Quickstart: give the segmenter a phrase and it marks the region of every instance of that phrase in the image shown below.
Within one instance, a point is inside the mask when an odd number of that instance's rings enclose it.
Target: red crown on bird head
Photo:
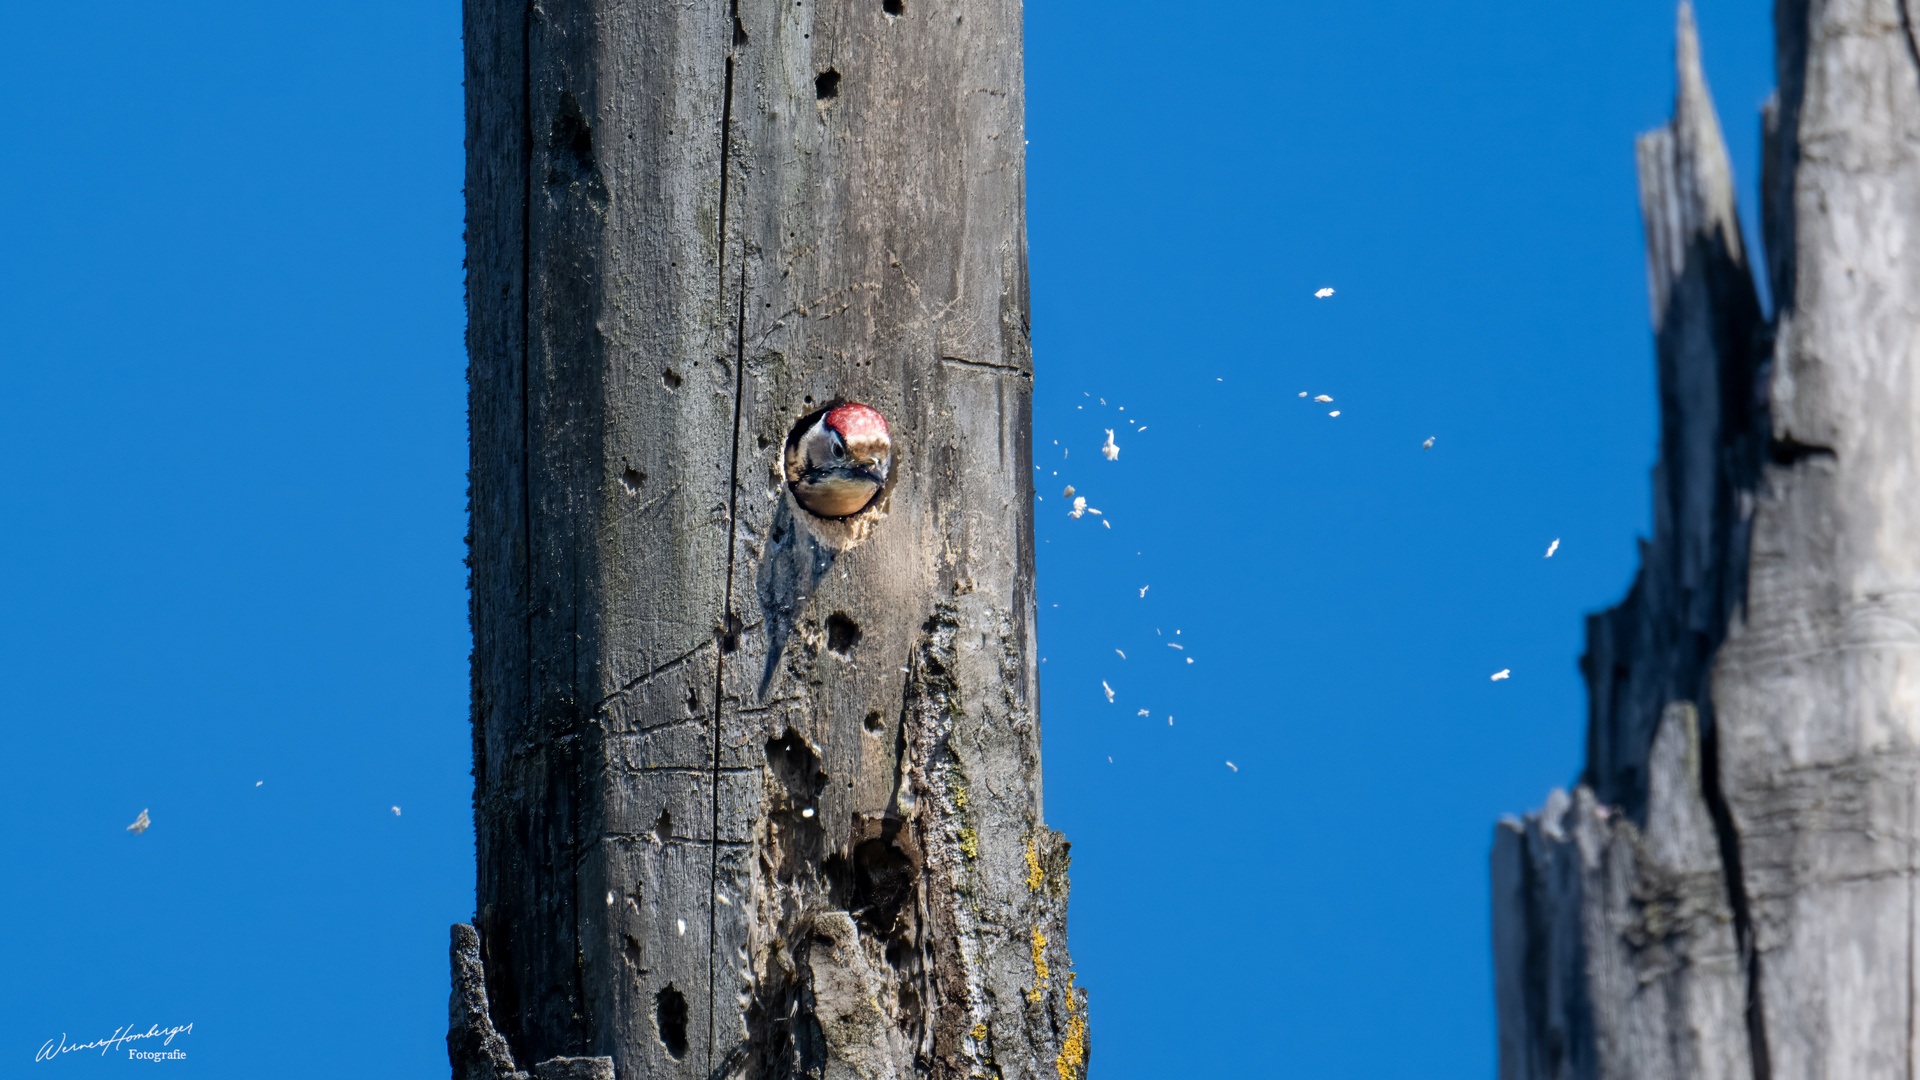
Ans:
[[[890,440],[887,424],[880,413],[867,405],[855,402],[841,405],[828,412],[825,418],[826,424],[840,433],[843,439],[849,442],[863,441],[874,438]]]

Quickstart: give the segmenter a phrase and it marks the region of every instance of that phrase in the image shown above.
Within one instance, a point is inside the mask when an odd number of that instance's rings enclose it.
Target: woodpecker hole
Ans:
[[[838,93],[841,74],[831,68],[819,74],[815,79],[817,101],[825,101],[836,97]]]
[[[689,715],[698,715],[700,710],[700,699],[697,687],[689,685],[686,698],[687,711]]]
[[[743,623],[736,615],[729,613],[726,618],[725,627],[721,635],[720,645],[723,654],[731,654],[738,651],[740,634],[744,628]]]
[[[804,805],[817,801],[829,780],[822,766],[820,758],[794,728],[788,727],[781,736],[768,740],[765,746],[769,766],[794,801]]]
[[[884,13],[889,16],[900,16],[904,14],[905,5],[903,0],[882,0],[882,8]]]
[[[673,1059],[680,1060],[688,1049],[687,1030],[689,1015],[685,997],[677,988],[670,984],[656,995],[656,1018],[660,1039]]]
[[[578,101],[570,91],[563,91],[548,140],[549,175],[547,179],[550,184],[562,184],[585,179],[593,174],[596,166],[591,128]]]
[[[671,838],[673,825],[669,809],[663,808],[652,830],[652,836],[655,841],[663,844]]]
[[[851,651],[864,634],[856,622],[843,612],[833,612],[825,621],[828,647],[830,651],[844,659],[850,659]]]
[[[620,478],[623,486],[628,494],[637,494],[646,479],[646,474],[630,467],[623,471]]]
[[[836,899],[845,898],[847,910],[873,933],[889,937],[900,927],[900,917],[904,908],[911,919],[913,893],[917,871],[913,861],[889,838],[875,837],[853,846],[850,856],[838,853],[828,858],[823,869],[834,888]]]
[[[866,716],[863,723],[863,727],[869,734],[878,735],[884,731],[885,726],[882,714],[878,711],[870,711]]]
[[[675,390],[682,386],[683,382],[683,378],[671,369],[666,369],[662,375],[662,381],[664,386],[669,390]]]

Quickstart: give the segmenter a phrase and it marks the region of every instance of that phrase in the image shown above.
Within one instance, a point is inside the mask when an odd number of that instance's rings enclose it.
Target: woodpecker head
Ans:
[[[841,519],[856,515],[871,506],[886,486],[890,470],[892,449],[887,424],[879,412],[864,404],[846,403],[823,411],[813,423],[797,433],[786,449],[786,470],[789,486],[798,504],[819,518]]]

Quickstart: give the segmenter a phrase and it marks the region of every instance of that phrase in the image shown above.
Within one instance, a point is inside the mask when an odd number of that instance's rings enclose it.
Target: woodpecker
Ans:
[[[860,513],[872,505],[885,487],[889,475],[892,449],[887,424],[879,412],[861,403],[845,403],[824,412],[787,450],[787,479],[795,499],[807,512],[824,519],[844,519]]]

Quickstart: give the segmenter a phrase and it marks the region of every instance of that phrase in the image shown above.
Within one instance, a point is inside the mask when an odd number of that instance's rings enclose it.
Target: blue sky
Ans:
[[[1533,806],[1580,763],[1582,617],[1624,593],[1648,519],[1654,424],[1652,358],[1630,139],[1668,114],[1673,8],[1663,0],[1592,5],[1268,4],[1226,9],[1121,0],[1046,0],[1027,9],[1028,121],[1047,819],[1074,842],[1071,944],[1091,1002],[1096,1076],[1486,1077],[1494,1069],[1485,854],[1496,817]],[[7,739],[0,831],[0,1058],[4,1075],[95,1075],[129,1066],[93,1057],[32,1064],[46,1038],[95,1039],[122,1025],[195,1023],[182,1075],[445,1075],[446,925],[472,913],[466,681],[459,7],[451,3],[345,6],[110,2],[20,8],[0,49],[0,326],[0,731]],[[1750,223],[1760,103],[1771,85],[1770,7],[1758,0],[1702,0],[1702,44]],[[1069,482],[1104,514],[1070,521],[1058,489]],[[146,806],[155,825],[138,838],[123,829]],[[1114,427],[1120,460],[1097,454]]]

